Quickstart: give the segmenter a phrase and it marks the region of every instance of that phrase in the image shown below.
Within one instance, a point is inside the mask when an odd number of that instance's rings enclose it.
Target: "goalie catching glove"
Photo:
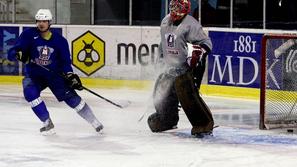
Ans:
[[[83,90],[83,87],[80,79],[78,75],[71,72],[69,74],[68,72],[65,76],[66,79],[68,84],[71,88],[79,90]]]
[[[191,56],[187,58],[187,62],[190,67],[193,68],[194,68],[199,65],[199,64],[202,60],[206,54],[207,53],[205,49],[199,45],[193,45],[193,49],[192,54]]]

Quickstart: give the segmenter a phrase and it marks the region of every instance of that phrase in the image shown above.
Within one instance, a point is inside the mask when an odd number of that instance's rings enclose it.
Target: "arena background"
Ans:
[[[24,1],[16,0],[0,0],[1,14],[0,19],[4,24],[0,24],[0,66],[1,84],[20,84],[24,67],[19,62],[11,62],[7,60],[7,51],[14,43],[19,34],[26,28],[34,26],[34,14],[40,8],[50,8],[54,13],[53,30],[64,35],[69,43],[69,48],[72,54],[72,63],[75,70],[82,78],[84,84],[88,87],[102,87],[115,88],[124,87],[136,89],[150,89],[156,76],[155,65],[160,38],[159,31],[160,20],[168,13],[168,1],[147,0],[139,2],[135,0],[127,0],[119,1],[111,0],[107,1],[85,0],[64,0],[60,1],[52,0],[47,1],[43,0],[39,1],[28,0]],[[296,16],[293,9],[296,5],[296,1],[276,0],[269,1],[237,0],[224,1],[220,0],[192,0],[192,15],[201,21],[205,31],[210,37],[214,46],[212,53],[208,57],[208,64],[202,86],[201,93],[209,95],[259,99],[261,52],[261,44],[262,36],[266,33],[275,33],[282,34],[287,33],[294,34]],[[79,60],[79,56],[86,60],[88,55],[97,57],[99,61],[92,61],[91,65]],[[87,53],[87,49],[92,50]]]

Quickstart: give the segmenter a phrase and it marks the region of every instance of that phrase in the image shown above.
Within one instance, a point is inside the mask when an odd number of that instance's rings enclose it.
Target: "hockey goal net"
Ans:
[[[262,45],[261,79],[260,100],[260,129],[287,128],[292,128],[297,127],[297,58],[297,35],[286,35],[266,34],[263,36]]]

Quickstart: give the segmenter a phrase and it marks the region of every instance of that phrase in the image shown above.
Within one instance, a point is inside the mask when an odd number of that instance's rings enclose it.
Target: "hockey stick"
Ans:
[[[82,86],[84,90],[85,90],[102,99],[120,108],[124,108],[124,106],[118,104],[104,97],[89,89],[83,86]],[[63,75],[59,73],[56,73],[56,72],[49,69],[44,66],[39,64],[32,60],[31,61],[32,63],[40,67],[49,72],[59,76],[66,80],[68,79]],[[129,101],[128,103],[130,103]]]
[[[84,90],[85,90],[95,95],[96,96],[97,96],[102,99],[120,108],[124,108],[127,106],[121,105],[120,105],[104,97],[89,89],[83,86],[82,86]],[[129,100],[127,105],[129,105],[131,103]]]

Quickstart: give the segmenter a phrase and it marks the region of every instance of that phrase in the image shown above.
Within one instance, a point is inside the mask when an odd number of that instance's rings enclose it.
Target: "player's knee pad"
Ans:
[[[34,100],[40,97],[40,93],[33,89],[27,88],[25,88],[23,92],[24,94],[24,98],[27,99],[25,100],[29,102]]]
[[[24,87],[23,91],[24,97],[28,102],[30,102],[40,97],[40,91],[36,88],[32,86],[28,86]]]
[[[151,129],[152,132],[160,132],[165,131],[171,129],[173,129],[177,124],[179,117],[178,119],[178,115],[176,116],[167,116],[161,115],[157,113],[153,113],[153,114],[149,116],[147,121],[150,129]]]
[[[82,100],[80,96],[76,95],[78,96],[73,96],[67,99],[65,99],[65,103],[76,111],[78,112],[81,111],[86,104],[85,101]]]

